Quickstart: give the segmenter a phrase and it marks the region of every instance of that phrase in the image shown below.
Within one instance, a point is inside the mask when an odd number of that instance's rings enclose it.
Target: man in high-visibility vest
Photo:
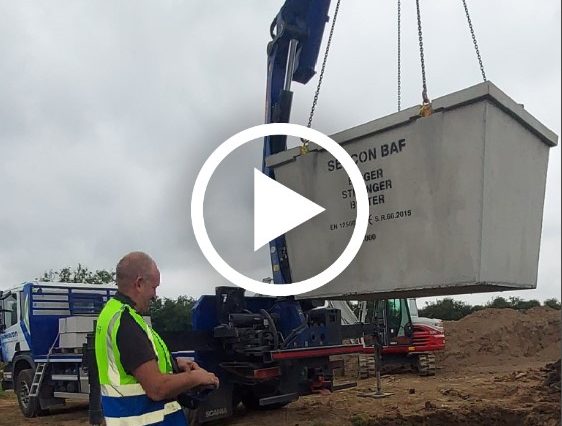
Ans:
[[[101,388],[102,407],[107,426],[174,425],[187,425],[187,421],[180,405],[175,399],[178,395],[190,389],[201,386],[219,387],[219,380],[215,375],[201,368],[194,362],[178,360],[179,373],[173,374],[172,359],[166,345],[158,335],[143,319],[142,315],[147,314],[150,303],[156,296],[156,289],[160,282],[160,274],[156,264],[150,256],[141,252],[132,252],[122,258],[116,268],[116,280],[118,291],[106,304],[98,318],[95,339],[96,358]]]

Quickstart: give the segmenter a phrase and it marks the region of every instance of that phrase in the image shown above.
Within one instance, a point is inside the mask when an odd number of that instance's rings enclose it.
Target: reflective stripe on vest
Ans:
[[[165,344],[155,331],[130,307],[113,298],[106,303],[98,318],[95,340],[96,358],[101,388],[102,406],[107,425],[146,425],[160,422],[165,425],[186,425],[185,417],[178,402],[156,401],[151,400],[135,377],[126,373],[122,364],[119,349],[117,345],[117,334],[123,312],[127,309],[131,316],[146,334],[152,345],[160,372],[164,374],[172,374],[171,356]]]
[[[115,386],[117,385],[107,385],[103,384],[105,385],[101,385],[101,396],[116,397],[136,396],[145,394],[144,390],[140,384],[134,384]]]
[[[159,410],[147,412],[139,415],[126,416],[105,417],[106,426],[128,426],[151,425],[158,423],[169,425],[186,425],[186,421],[180,405],[174,401],[175,402],[162,403],[162,408]]]

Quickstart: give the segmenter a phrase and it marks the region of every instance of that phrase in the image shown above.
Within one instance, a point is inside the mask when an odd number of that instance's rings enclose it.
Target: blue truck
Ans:
[[[87,333],[93,331],[93,323],[105,303],[116,291],[116,286],[38,282],[27,282],[8,290],[0,291],[0,361],[5,363],[2,379],[2,389],[14,389],[22,413],[27,417],[33,417],[50,408],[63,405],[66,399],[77,399],[88,400],[90,388],[87,363],[83,356]]]

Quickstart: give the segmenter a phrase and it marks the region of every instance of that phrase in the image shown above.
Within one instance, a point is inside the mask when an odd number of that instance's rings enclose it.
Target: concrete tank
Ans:
[[[489,81],[434,100],[434,114],[420,119],[417,106],[332,135],[355,160],[364,176],[370,199],[370,224],[362,247],[355,259],[338,278],[304,297],[363,299],[378,297],[409,297],[536,288],[536,283],[549,149],[557,144],[557,136]],[[331,154],[312,144],[311,152],[301,157],[297,148],[268,157],[267,162],[275,170],[276,180],[324,207],[327,211],[286,234],[293,282],[312,277],[327,267],[340,255],[350,238],[355,220],[355,197],[347,174]]]

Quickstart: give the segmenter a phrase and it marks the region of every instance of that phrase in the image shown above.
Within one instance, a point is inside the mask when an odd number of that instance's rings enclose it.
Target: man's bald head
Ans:
[[[119,289],[124,290],[131,286],[139,276],[142,277],[147,277],[155,275],[158,271],[155,261],[148,255],[145,252],[132,252],[124,256],[118,263],[116,267],[116,282]]]

